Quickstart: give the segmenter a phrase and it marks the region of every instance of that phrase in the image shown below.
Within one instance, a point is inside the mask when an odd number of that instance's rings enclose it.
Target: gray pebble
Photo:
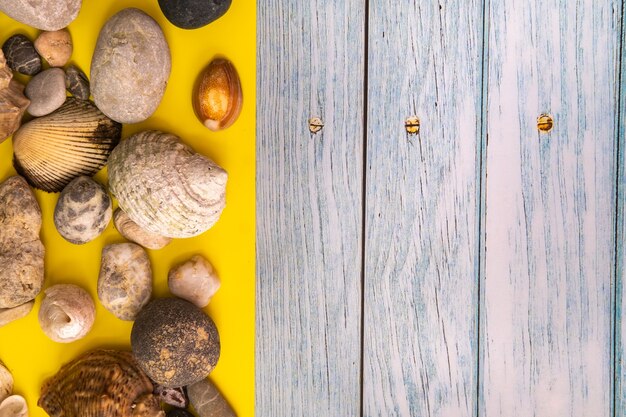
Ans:
[[[177,408],[171,409],[173,410],[168,411],[166,416],[169,417],[195,417],[191,413],[183,409]]]
[[[81,8],[82,0],[0,0],[0,10],[12,18],[26,25],[42,30],[53,31],[61,29],[69,25],[77,16]]]
[[[155,20],[142,11],[134,8],[126,8],[109,19],[100,32],[91,63],[91,90],[96,106],[106,115],[112,119],[121,123],[136,123],[145,120],[156,110],[162,99],[169,77],[171,66],[171,59],[168,45],[161,29]]]
[[[90,95],[90,91],[89,82],[86,76],[80,69],[73,65],[70,65],[66,70],[66,74],[65,83],[67,90],[77,99],[85,101],[89,99]]]
[[[36,75],[27,85],[25,89],[25,96],[30,99],[31,103],[27,109],[30,114],[37,117],[49,114],[63,105],[66,99],[65,78],[65,72],[60,68],[50,68]]]
[[[61,235],[70,242],[76,244],[84,244],[96,238],[104,231],[111,219],[112,215],[111,200],[103,186],[86,176],[81,176],[71,181],[62,191],[54,211],[54,224]]]
[[[197,413],[199,417],[237,417],[234,411],[212,382],[206,378],[187,387],[188,394],[191,404]]]
[[[25,36],[21,34],[17,34],[12,36],[5,41],[2,47],[8,66],[13,70],[26,75],[34,75],[40,72],[42,68],[41,59],[35,48],[33,43]]]

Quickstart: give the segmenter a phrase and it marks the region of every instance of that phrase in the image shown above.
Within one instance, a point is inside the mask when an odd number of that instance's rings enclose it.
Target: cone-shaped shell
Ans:
[[[119,143],[122,125],[110,119],[101,112],[91,102],[68,98],[63,106],[49,115],[35,119],[21,127],[13,136],[14,164],[17,171],[34,187],[50,192],[59,192],[73,179],[81,175],[92,176],[105,166],[112,149]]]
[[[118,200],[119,205],[135,223],[148,231],[172,238],[185,238],[199,235],[214,225],[218,220],[225,205],[225,192],[228,173],[210,159],[195,152],[174,135],[156,131],[145,131],[136,134],[121,142],[111,154],[108,167],[110,190]]]
[[[57,374],[44,383],[38,405],[43,408],[50,417],[163,417],[166,415],[160,409],[158,401],[152,393],[153,389],[152,383],[139,367],[130,352],[107,350],[97,350],[86,353],[62,367]]]

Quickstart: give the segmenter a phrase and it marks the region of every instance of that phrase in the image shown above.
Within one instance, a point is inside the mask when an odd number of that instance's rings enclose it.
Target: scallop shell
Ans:
[[[108,168],[110,192],[118,199],[119,205],[135,223],[148,231],[172,238],[184,238],[196,236],[207,230],[217,222],[225,206],[225,196],[227,173],[210,159],[195,152],[172,134],[155,131],[145,131],[136,134],[121,142],[111,154]]]
[[[59,192],[73,179],[81,175],[92,176],[105,166],[112,150],[119,142],[121,134],[121,125],[107,117],[90,102],[68,98],[63,106],[49,115],[35,119],[21,127],[13,136],[14,164],[17,171],[25,177],[32,186],[50,192]]]
[[[58,284],[45,289],[45,297],[41,304],[39,312],[39,323],[44,333],[51,339],[56,342],[63,343],[69,343],[82,338],[88,333],[93,325],[95,318],[95,306],[93,301],[89,294],[83,289],[75,285],[67,284]]]
[[[153,394],[153,385],[145,373],[141,370],[130,352],[107,350],[97,350],[86,353],[62,367],[57,374],[44,383],[38,405],[43,408],[50,417],[166,417],[160,407],[157,399]]]

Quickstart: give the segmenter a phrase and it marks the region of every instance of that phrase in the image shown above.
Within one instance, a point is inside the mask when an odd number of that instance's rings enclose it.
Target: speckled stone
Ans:
[[[110,244],[103,249],[101,265],[97,288],[98,296],[103,306],[121,320],[133,321],[139,312],[149,301],[152,290],[152,272],[149,258],[142,247],[133,243]]]
[[[61,107],[66,100],[65,75],[64,71],[60,68],[50,68],[39,73],[26,85],[25,92],[26,97],[32,101],[26,110],[33,116],[40,117],[51,113]]]
[[[82,0],[0,0],[0,10],[12,18],[26,25],[42,30],[53,31],[61,29],[69,25],[78,15],[82,4]]]
[[[112,207],[111,200],[103,186],[87,176],[80,176],[71,181],[62,191],[56,205],[54,213],[54,223],[60,235],[70,242],[76,244],[83,244],[91,241],[100,235],[106,228],[112,217]]]
[[[8,66],[13,70],[26,75],[34,75],[40,72],[42,68],[41,59],[36,50],[32,42],[25,36],[21,34],[16,34],[7,39],[4,43],[2,47],[6,60]]]
[[[38,36],[34,43],[34,47],[41,57],[45,59],[48,64],[52,67],[63,67],[69,60],[73,51],[73,46],[70,34],[66,28],[58,31],[44,31]]]
[[[161,29],[155,20],[142,11],[134,8],[128,8],[119,12],[109,19],[100,32],[91,63],[91,90],[96,106],[106,115],[112,119],[121,123],[138,123],[152,115],[160,103],[166,88],[171,68],[171,59],[168,45]]]
[[[185,29],[194,29],[202,27],[216,20],[225,14],[231,4],[232,0],[159,0],[158,2],[162,12],[171,23],[176,26]]]
[[[176,298],[160,298],[152,301],[138,314],[131,333],[131,347],[140,366],[152,380],[163,386],[170,387],[185,386],[206,378],[216,365],[220,354],[220,341],[218,331],[212,319],[201,310],[187,301]]]
[[[91,95],[90,91],[89,82],[86,76],[83,71],[73,65],[69,65],[66,70],[66,76],[65,81],[66,89],[76,98],[84,101],[89,100],[90,95]]]

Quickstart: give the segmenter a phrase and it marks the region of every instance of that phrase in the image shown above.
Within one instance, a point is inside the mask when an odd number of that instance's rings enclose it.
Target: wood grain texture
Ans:
[[[364,3],[360,0],[333,2],[321,0],[315,1],[268,0],[258,3],[257,200],[257,313],[256,372],[256,411],[258,417],[327,416],[356,416],[360,414],[362,194],[363,147]],[[314,136],[309,132],[307,120],[313,116],[320,116],[326,127]]]
[[[623,314],[626,314],[626,242],[626,160],[625,156],[626,136],[626,29],[624,25],[626,17],[626,5],[622,3],[621,30],[621,70],[617,92],[619,103],[619,114],[617,126],[619,134],[618,140],[617,171],[617,212],[616,235],[616,252],[617,257],[616,272],[615,334],[616,338],[615,361],[615,417],[626,417],[626,318]]]
[[[610,417],[613,391],[612,322],[612,287],[614,275],[616,92],[620,2],[611,0],[575,1],[502,0],[490,2],[488,18],[489,43],[488,56],[488,127],[486,201],[486,248],[481,355],[481,392],[479,416],[583,416]],[[555,121],[554,129],[546,135],[538,132],[535,119],[542,112],[552,113]]]
[[[397,416],[466,417],[475,415],[477,396],[476,390],[477,354],[479,172],[481,91],[482,25],[481,1],[425,1],[399,5],[393,1],[370,1],[368,70],[368,107],[366,191],[366,251],[364,312],[364,416]],[[405,118],[416,114],[421,121],[420,135],[408,136],[404,127]]]

